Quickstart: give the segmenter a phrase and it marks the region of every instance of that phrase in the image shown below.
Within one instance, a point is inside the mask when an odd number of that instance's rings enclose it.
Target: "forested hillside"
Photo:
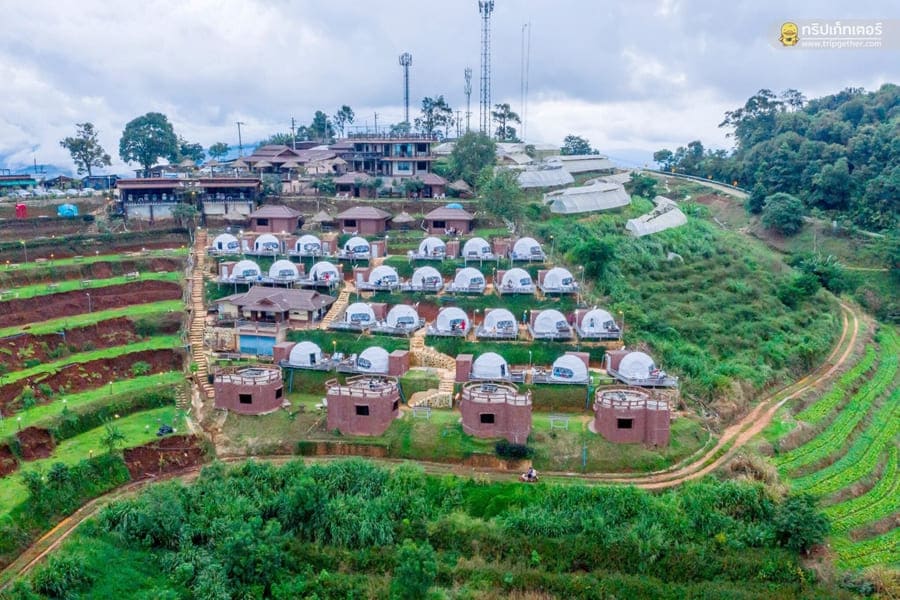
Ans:
[[[756,198],[764,198],[781,191],[797,196],[811,209],[826,211],[835,216],[846,216],[858,226],[873,230],[888,230],[897,225],[900,211],[900,86],[885,83],[877,92],[867,92],[861,88],[848,88],[838,93],[808,101],[798,90],[787,90],[778,96],[765,88],[747,100],[743,107],[727,112],[720,126],[730,130],[735,142],[733,153],[705,149],[701,141],[694,141],[673,151],[664,149],[654,153],[654,159],[664,169],[731,182],[752,190]]]

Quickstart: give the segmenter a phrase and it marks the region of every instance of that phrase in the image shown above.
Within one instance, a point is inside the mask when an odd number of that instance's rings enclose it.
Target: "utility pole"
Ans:
[[[459,138],[461,134],[461,111],[457,109],[456,114],[456,137]]]
[[[241,126],[245,124],[244,122],[238,121],[236,123],[238,132],[239,142],[239,157],[243,156],[242,152],[243,150],[241,132]]]
[[[378,129],[377,122],[378,116],[377,112],[378,111],[374,112],[374,132],[376,136],[378,133]]]
[[[295,118],[291,116],[291,123],[292,145],[292,150],[296,150],[296,135],[295,133],[296,129]]]

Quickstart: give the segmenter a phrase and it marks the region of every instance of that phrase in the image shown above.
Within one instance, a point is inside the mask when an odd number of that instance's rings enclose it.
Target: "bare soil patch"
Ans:
[[[0,327],[7,327],[87,313],[91,311],[98,311],[166,300],[174,300],[182,298],[182,289],[178,283],[163,281],[140,281],[132,283],[95,288],[62,293],[40,298],[39,303],[33,299],[12,300],[1,304],[3,311],[0,315]]]
[[[0,477],[3,477],[16,471],[19,467],[18,462],[15,456],[9,447],[10,446],[3,444],[5,445],[0,445]]]
[[[135,481],[167,474],[202,464],[205,460],[205,455],[199,440],[196,436],[170,436],[145,445],[124,450],[124,459],[133,481]]]
[[[16,437],[20,445],[21,456],[23,460],[28,461],[50,457],[56,445],[51,433],[48,430],[35,427],[29,427],[17,433]]]

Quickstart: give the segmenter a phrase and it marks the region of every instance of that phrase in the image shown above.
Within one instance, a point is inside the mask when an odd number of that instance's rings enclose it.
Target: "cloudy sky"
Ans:
[[[245,143],[288,129],[291,116],[306,124],[318,108],[332,114],[341,103],[353,106],[359,126],[402,121],[402,72],[396,57],[404,51],[412,52],[411,99],[416,106],[423,96],[443,95],[455,109],[466,109],[462,75],[466,66],[473,68],[473,124],[477,123],[480,26],[476,0],[367,0],[361,3],[326,0],[0,0],[0,107],[0,167],[19,168],[36,162],[72,168],[68,155],[57,142],[74,131],[75,122],[91,121],[100,129],[102,142],[114,160],[113,173],[128,169],[117,157],[119,137],[126,121],[151,110],[166,113],[180,135],[206,145],[219,141],[237,145],[236,121],[242,121]],[[531,22],[527,132],[529,141],[559,143],[568,132],[583,135],[603,152],[626,161],[645,161],[654,150],[702,139],[707,146],[730,147],[724,131],[717,128],[724,112],[740,105],[759,88],[798,88],[810,98],[854,85],[872,89],[887,81],[900,81],[900,52],[893,50],[801,50],[776,47],[777,27],[785,20],[870,18],[884,20],[900,18],[900,4],[881,0],[787,2],[775,0],[733,2],[661,0],[496,0],[493,22],[493,101],[508,102],[521,113],[521,44],[523,23]]]

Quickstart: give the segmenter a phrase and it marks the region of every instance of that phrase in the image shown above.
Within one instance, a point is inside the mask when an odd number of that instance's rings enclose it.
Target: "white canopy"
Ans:
[[[450,331],[459,330],[465,332],[469,330],[471,323],[466,313],[461,309],[457,307],[446,307],[440,310],[436,318],[435,327],[440,331]]]
[[[588,380],[588,370],[586,365],[579,357],[569,354],[565,354],[554,361],[550,378],[557,381],[576,382],[582,382]]]
[[[239,242],[236,237],[228,233],[223,233],[216,237],[213,242],[212,248],[217,251],[224,251],[239,252]]]
[[[431,236],[424,239],[420,244],[418,248],[418,254],[422,256],[441,256],[446,254],[446,244],[438,237]]]
[[[474,360],[472,367],[472,376],[476,378],[486,379],[499,378],[508,378],[509,374],[508,364],[504,358],[498,354],[491,352],[481,354],[481,355]]]
[[[292,262],[288,260],[283,259],[273,262],[268,272],[269,277],[273,279],[297,279],[299,276],[299,271],[296,265]]]
[[[456,275],[454,279],[454,287],[460,288],[464,288],[472,286],[483,286],[485,283],[484,275],[478,270],[472,267],[467,267],[460,270]]]
[[[618,371],[622,376],[631,379],[643,379],[651,377],[651,372],[655,371],[656,369],[653,359],[645,353],[637,351],[629,353],[622,358],[619,364]]]
[[[336,266],[327,261],[321,261],[314,264],[309,273],[309,278],[314,281],[331,281],[340,279],[340,273]]]
[[[276,253],[280,250],[281,246],[280,242],[276,236],[267,233],[258,236],[254,242],[254,251],[259,252],[271,252]]]
[[[483,324],[483,328],[489,330],[511,328],[515,329],[517,323],[513,313],[506,309],[502,308],[490,309],[486,312]]]
[[[571,272],[564,268],[560,267],[554,267],[545,274],[543,280],[543,286],[549,288],[558,288],[570,286],[574,285],[574,278]]]
[[[439,288],[443,283],[443,279],[439,271],[433,267],[429,266],[424,266],[414,270],[412,277],[412,285],[415,287],[432,287]]]
[[[538,258],[542,253],[541,245],[533,238],[529,237],[523,237],[516,241],[513,247],[513,253],[518,256],[523,257],[533,256]]]
[[[501,287],[504,289],[515,289],[528,288],[534,285],[529,273],[523,269],[519,268],[514,268],[504,272],[501,282]]]
[[[590,185],[568,188],[558,191],[545,194],[544,199],[545,203],[549,204],[552,213],[569,214],[608,210],[630,205],[630,197],[621,184],[605,181],[596,180]]]
[[[404,304],[400,304],[393,307],[387,314],[386,319],[388,326],[393,327],[411,327],[419,323],[419,317],[416,309],[412,306]]]
[[[490,244],[483,238],[479,237],[475,237],[466,241],[463,246],[462,253],[463,257],[468,258],[477,258],[485,255],[489,255],[492,253]]]
[[[656,206],[654,210],[635,219],[629,219],[626,224],[626,229],[635,236],[640,237],[683,225],[687,223],[687,218],[675,202],[668,198],[661,196],[657,196],[653,199]]]
[[[541,333],[549,333],[559,331],[567,331],[569,327],[565,317],[562,313],[554,309],[547,309],[540,312],[535,319],[533,325],[535,331]]]
[[[358,302],[349,305],[344,314],[344,321],[348,323],[367,324],[375,323],[375,315],[370,305],[364,303]]]
[[[399,280],[398,272],[391,266],[381,265],[374,268],[369,274],[368,283],[378,285],[396,284]]]
[[[389,353],[384,349],[380,347],[370,347],[359,354],[357,358],[357,368],[361,371],[371,373],[387,373],[389,369]]]
[[[580,324],[581,329],[587,333],[599,333],[609,331],[616,331],[617,329],[614,319],[610,313],[602,309],[595,308],[586,312],[582,316]]]
[[[349,239],[344,245],[344,250],[349,253],[350,252],[357,254],[364,254],[370,252],[370,245],[368,241],[361,237],[356,236]]]
[[[302,236],[296,241],[294,249],[297,252],[312,254],[321,252],[321,241],[314,235],[307,234]]]
[[[322,352],[320,347],[314,343],[306,341],[297,343],[291,350],[288,361],[290,364],[302,366],[311,366],[322,362]]]
[[[517,179],[519,186],[524,189],[532,188],[553,187],[568,185],[574,183],[574,179],[571,173],[561,166],[551,165],[552,166],[532,169],[525,169],[518,174]]]
[[[256,262],[249,260],[241,260],[232,268],[232,278],[243,278],[248,279],[260,277],[260,269]]]

